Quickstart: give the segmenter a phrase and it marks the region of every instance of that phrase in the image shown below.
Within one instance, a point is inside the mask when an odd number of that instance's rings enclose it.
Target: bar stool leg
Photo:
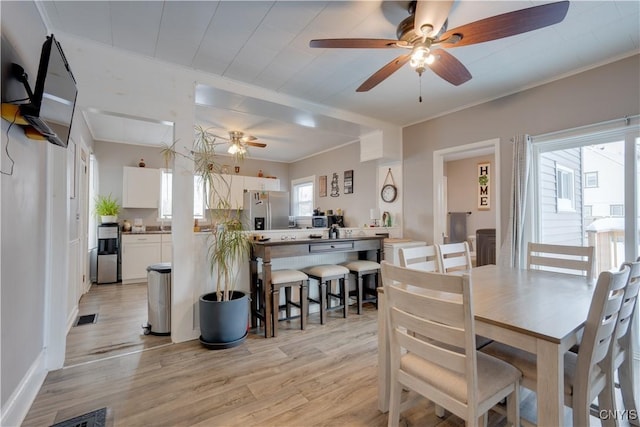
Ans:
[[[280,299],[279,286],[273,286],[272,295],[272,330],[273,328],[272,336],[275,337],[277,336],[278,325],[279,311],[279,303]]]
[[[326,320],[327,304],[327,282],[320,280],[319,283],[319,292],[320,308],[320,312],[321,324],[325,324]]]
[[[292,287],[288,286],[285,289],[285,303],[286,317],[289,318],[291,317],[291,302],[290,304],[291,298],[291,288]]]
[[[300,286],[300,318],[301,328],[303,331],[306,327],[308,311],[308,280],[302,282]]]
[[[359,315],[362,313],[363,299],[364,294],[363,277],[358,273],[356,273],[357,281],[357,314]]]
[[[341,301],[343,305],[343,317],[347,319],[348,313],[348,306],[349,308],[348,300],[348,296],[349,292],[347,288],[348,287],[348,283],[347,279],[344,277],[339,279],[340,286],[341,288],[340,295]]]

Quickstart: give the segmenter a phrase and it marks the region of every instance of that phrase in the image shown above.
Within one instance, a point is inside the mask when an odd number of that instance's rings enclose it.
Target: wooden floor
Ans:
[[[308,329],[300,332],[297,322],[281,322],[278,338],[264,339],[261,330],[252,330],[243,344],[235,348],[215,351],[205,349],[197,340],[130,352],[134,346],[124,345],[129,351],[117,357],[116,350],[100,353],[114,357],[74,365],[49,373],[24,422],[23,426],[48,426],[104,407],[108,409],[107,426],[386,426],[388,417],[377,410],[377,312],[373,306],[366,304],[363,316],[352,313],[346,321],[336,312],[331,313],[326,325],[320,326],[317,313],[310,316]],[[465,425],[458,417],[447,414],[443,420],[435,416],[433,405],[425,400],[419,405],[402,413],[401,426],[447,427]],[[95,306],[104,318],[118,317],[110,310],[119,311],[130,298],[111,291],[118,288],[98,287],[101,302]],[[502,426],[507,423],[501,415],[490,413],[489,426]],[[68,360],[87,360],[90,355],[74,355],[68,354]],[[137,337],[143,342],[150,336]],[[91,351],[91,358],[100,352]],[[122,330],[126,327],[114,321]]]
[[[64,365],[69,366],[90,361],[93,361],[170,343],[170,337],[143,334],[142,324],[147,323],[147,282],[142,283],[124,285],[120,284],[93,285],[88,293],[84,294],[79,303],[79,315],[97,314],[97,322],[93,324],[88,324],[72,327],[67,336],[66,352]]]

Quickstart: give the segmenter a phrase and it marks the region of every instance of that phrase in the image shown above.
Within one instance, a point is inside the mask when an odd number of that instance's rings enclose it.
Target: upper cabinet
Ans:
[[[160,169],[135,167],[123,167],[123,186],[122,199],[124,208],[152,208],[157,209],[159,206],[159,200],[161,180]]]
[[[249,176],[244,176],[244,189],[249,190],[275,191],[280,191],[280,183],[279,179],[257,177]]]

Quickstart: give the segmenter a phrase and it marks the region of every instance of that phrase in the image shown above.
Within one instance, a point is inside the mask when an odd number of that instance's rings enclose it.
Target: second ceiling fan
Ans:
[[[264,143],[256,142],[258,138],[250,135],[246,135],[241,131],[228,131],[229,136],[228,138],[219,136],[215,137],[226,141],[229,145],[227,152],[233,155],[243,155],[247,153],[247,146],[263,148],[268,145]]]
[[[471,74],[461,62],[443,49],[470,45],[500,39],[546,27],[560,22],[565,18],[569,5],[569,1],[563,1],[527,8],[482,19],[447,31],[447,21],[454,0],[417,1],[410,2],[408,10],[410,15],[397,26],[397,39],[346,38],[338,39],[318,39],[309,41],[311,48],[402,48],[409,51],[397,57],[377,71],[356,89],[357,92],[365,92],[376,86],[408,62],[421,77],[427,66],[443,79],[457,86],[471,79]]]

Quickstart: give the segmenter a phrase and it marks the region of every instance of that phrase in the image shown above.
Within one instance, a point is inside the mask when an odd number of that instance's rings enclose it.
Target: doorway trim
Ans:
[[[501,191],[500,148],[500,138],[496,138],[487,140],[433,151],[433,199],[434,203],[433,210],[433,236],[435,245],[444,242],[443,237],[446,230],[446,201],[444,171],[444,163],[449,160],[460,159],[475,157],[486,154],[493,154],[495,161],[493,176],[495,181],[495,193],[492,197],[492,203],[494,207],[496,228],[496,260],[498,260],[500,255],[500,248],[502,240],[501,235],[501,202],[500,195]]]

